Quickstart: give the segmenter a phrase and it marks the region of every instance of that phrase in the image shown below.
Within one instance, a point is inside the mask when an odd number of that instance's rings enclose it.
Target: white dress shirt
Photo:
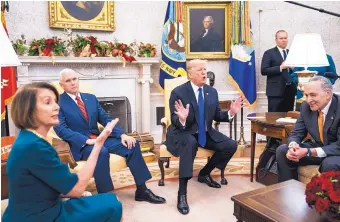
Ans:
[[[209,30],[210,29],[205,29],[205,32],[202,37],[203,38],[208,34]]]
[[[78,105],[76,98],[76,95],[75,95],[68,93],[67,93],[77,105]],[[81,101],[83,102],[82,98],[81,97],[80,93],[78,93],[78,95]]]
[[[285,62],[284,55],[283,51],[286,51],[286,55],[288,55],[287,50],[288,49],[283,49],[277,46],[278,50],[279,50],[282,57]],[[281,66],[280,68],[280,72],[282,72]]]
[[[323,113],[323,123],[324,123],[328,112],[332,101],[332,98],[325,107],[321,110]],[[316,147],[318,148],[315,148],[317,155],[317,157],[326,157],[327,155],[321,147]],[[291,144],[298,144],[294,141],[293,140],[290,144],[289,142],[289,146],[291,146]]]

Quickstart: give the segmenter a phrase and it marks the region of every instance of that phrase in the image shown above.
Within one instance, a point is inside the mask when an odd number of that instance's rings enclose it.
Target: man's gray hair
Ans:
[[[322,89],[326,90],[330,90],[333,94],[333,86],[329,79],[325,77],[321,76],[316,76],[312,77],[309,81],[310,82],[320,82],[321,84]]]
[[[78,76],[78,73],[74,71],[75,70],[68,68],[66,68],[62,70],[59,72],[59,81],[61,81],[64,75],[64,74],[69,73],[76,73]]]
[[[213,25],[214,21],[212,16],[205,16],[203,20],[204,22],[205,19],[209,19],[210,23],[212,23]]]

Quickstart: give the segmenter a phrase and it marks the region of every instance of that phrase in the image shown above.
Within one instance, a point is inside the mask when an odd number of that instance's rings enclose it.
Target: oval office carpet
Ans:
[[[162,196],[167,200],[167,204],[156,205],[145,202],[137,202],[134,200],[135,186],[126,187],[116,190],[115,192],[123,205],[123,221],[126,222],[182,222],[182,221],[189,222],[205,222],[209,221],[218,222],[228,222],[237,221],[233,214],[234,205],[231,199],[232,196],[238,194],[263,187],[263,185],[256,182],[251,183],[249,177],[244,175],[231,175],[227,177],[229,184],[219,189],[211,188],[204,184],[198,182],[197,177],[193,177],[188,183],[188,201],[190,208],[190,213],[187,215],[180,214],[177,209],[177,202],[178,180],[174,178],[166,180],[164,187],[159,187],[157,181],[147,183],[147,186],[156,194]],[[215,180],[219,181],[219,176],[214,176]]]
[[[225,172],[226,178],[229,175],[250,175],[250,160],[247,156],[247,158],[232,158],[228,164]],[[115,189],[121,188],[135,184],[130,170],[127,168],[116,172],[112,172],[111,175]],[[179,170],[178,172],[179,166],[179,160],[170,160],[170,168],[165,168],[165,179],[178,178]],[[151,173],[152,179],[148,181],[158,181],[161,176],[158,164],[157,162],[146,163]],[[192,175],[197,176],[201,168],[203,168],[208,161],[205,159],[195,159],[194,166],[194,171]],[[96,190],[94,180],[87,188],[87,190],[92,192]],[[212,172],[212,175],[220,175],[220,170],[216,169]],[[257,164],[259,158],[255,158],[255,167]]]

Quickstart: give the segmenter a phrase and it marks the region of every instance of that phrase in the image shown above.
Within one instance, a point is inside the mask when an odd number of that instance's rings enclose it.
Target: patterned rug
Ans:
[[[250,175],[250,158],[233,158],[228,164],[225,171],[225,175],[227,176],[231,174],[238,175]],[[111,173],[112,180],[115,188],[116,189],[122,188],[128,186],[134,185],[134,179],[128,167],[126,169]],[[178,178],[179,172],[179,160],[170,160],[170,168],[165,168],[165,179]],[[161,178],[160,170],[157,162],[153,162],[151,163],[147,163],[148,168],[153,178],[147,182],[158,180]],[[204,167],[207,161],[206,159],[195,159],[194,164],[194,171],[192,175],[197,176],[200,170],[200,169]],[[88,186],[87,190],[92,192],[96,190],[94,180]],[[212,172],[212,175],[220,175],[220,170],[216,169]],[[259,159],[255,158],[255,167],[257,164],[258,160]]]

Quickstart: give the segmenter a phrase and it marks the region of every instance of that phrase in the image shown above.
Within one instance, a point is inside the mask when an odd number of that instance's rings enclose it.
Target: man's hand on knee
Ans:
[[[129,136],[125,134],[122,134],[121,137],[121,141],[123,145],[129,149],[131,149],[135,146],[136,142],[136,139],[133,137]]]
[[[298,144],[293,147],[290,147],[286,155],[287,159],[291,160],[292,161],[299,162],[300,159],[306,156],[307,152],[307,149],[305,148],[301,148]]]

